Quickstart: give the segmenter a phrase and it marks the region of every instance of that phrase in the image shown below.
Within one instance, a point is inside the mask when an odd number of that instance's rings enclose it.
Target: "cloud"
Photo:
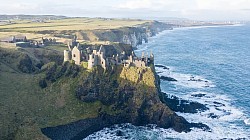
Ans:
[[[0,7],[0,12],[3,14],[18,14],[29,13],[29,12],[31,13],[38,10],[39,9],[39,5],[38,4],[24,3],[15,3],[11,4],[5,3],[6,4],[1,4]]]
[[[135,0],[131,1],[127,1],[124,3],[119,4],[116,8],[131,9],[144,9],[153,8],[152,1],[150,0]]]
[[[123,1],[115,7],[117,8],[130,9],[143,9],[162,10],[180,10],[178,11],[185,10],[217,10],[219,11],[234,10],[249,9],[250,5],[250,0],[125,0],[127,1]]]
[[[231,10],[237,10],[246,9],[250,7],[250,0],[196,0],[196,1],[198,8],[198,9],[203,10],[218,10],[222,11]]]
[[[192,9],[196,9],[196,0],[127,0],[122,2],[116,6],[114,6],[115,8],[130,9],[143,9],[163,11],[178,11]]]
[[[60,15],[81,16],[90,16],[95,17],[99,16],[112,17],[178,17],[183,18],[202,19],[206,18],[211,19],[224,19],[229,17],[236,18],[242,18],[250,19],[249,15],[250,0],[104,0],[65,0],[44,0],[40,1],[28,0],[5,0],[5,2],[2,2],[0,6],[0,14],[56,14]]]

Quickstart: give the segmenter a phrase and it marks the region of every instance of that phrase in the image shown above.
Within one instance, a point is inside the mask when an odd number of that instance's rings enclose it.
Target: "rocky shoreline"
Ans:
[[[41,129],[42,132],[48,137],[54,140],[66,140],[70,139],[75,140],[81,140],[86,137],[93,133],[101,130],[106,127],[110,127],[116,124],[129,123],[128,119],[122,117],[124,116],[120,115],[122,116],[113,116],[106,114],[100,114],[97,118],[87,119],[82,120],[71,123],[66,125],[62,125],[54,127],[49,127]],[[207,109],[204,105],[194,102],[190,102],[186,100],[180,99],[176,97],[170,96],[164,93],[161,93],[161,95],[164,99],[164,104],[170,107],[170,109],[174,110],[175,111],[189,113],[195,113],[198,111],[203,111]],[[174,121],[179,120],[179,122],[168,122],[171,123],[176,123],[177,126],[174,126],[176,131],[180,132],[184,131],[181,129],[185,128],[184,132],[186,132],[190,131],[190,128],[199,128],[205,131],[210,131],[209,127],[201,123],[188,123],[184,118],[173,115],[174,116],[166,116],[165,121]],[[158,125],[159,127],[168,128],[170,127],[163,127],[167,125]],[[134,125],[141,126],[141,124],[135,124],[131,123]],[[146,127],[147,124],[142,125]],[[141,121],[143,121],[143,118],[141,118]],[[179,105],[176,104],[178,103]]]
[[[110,127],[116,124],[130,123],[136,126],[145,126],[149,124],[155,124],[159,127],[167,129],[171,128],[178,132],[187,132],[191,131],[191,128],[198,128],[206,131],[210,131],[209,127],[201,123],[189,123],[182,117],[177,115],[174,111],[181,111],[194,113],[198,110],[202,111],[207,108],[198,103],[191,103],[188,101],[182,100],[168,96],[160,91],[160,79],[155,72],[150,69],[143,69],[144,73],[139,77],[132,75],[138,70],[132,68],[124,69],[117,68],[116,70],[105,73],[100,69],[94,70],[86,79],[82,79],[82,85],[79,85],[76,91],[76,97],[84,102],[100,102],[106,106],[112,106],[111,112],[103,108],[105,107],[99,109],[97,117],[80,120],[69,124],[52,127],[42,128],[41,131],[49,138],[54,140],[73,139],[80,140],[95,132],[100,130],[106,127]],[[114,77],[114,73],[123,79],[116,77],[113,80],[108,77]],[[148,78],[152,78],[152,82],[145,83]],[[111,82],[116,85],[110,86]],[[126,76],[126,80],[122,78]],[[181,104],[177,105],[181,100]],[[94,95],[91,93],[95,91]]]

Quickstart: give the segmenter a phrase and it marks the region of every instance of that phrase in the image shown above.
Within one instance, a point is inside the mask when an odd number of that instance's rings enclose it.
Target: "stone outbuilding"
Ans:
[[[28,41],[26,37],[27,36],[18,35],[16,36],[12,36],[4,38],[2,38],[1,37],[0,42],[12,43],[21,42],[27,42]]]

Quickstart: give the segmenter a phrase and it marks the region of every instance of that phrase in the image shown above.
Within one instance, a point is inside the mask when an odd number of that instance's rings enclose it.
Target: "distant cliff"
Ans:
[[[171,29],[172,29],[172,26],[168,24],[163,23],[156,21],[151,21],[153,22],[148,22],[144,24],[139,25],[135,27],[125,27],[117,29],[103,30],[80,31],[76,32],[78,39],[80,39],[92,41],[103,41],[118,42],[120,43],[132,45],[132,47],[136,47],[138,45],[142,44],[142,42],[148,42],[148,38],[152,36],[154,36],[158,33],[164,30]]]

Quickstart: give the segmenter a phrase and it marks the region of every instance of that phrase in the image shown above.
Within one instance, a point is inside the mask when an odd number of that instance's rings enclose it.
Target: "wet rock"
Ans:
[[[121,130],[117,130],[119,131],[116,131],[116,136],[123,136],[124,135],[122,131]]]
[[[163,65],[158,65],[160,64],[154,66],[157,67],[162,68],[168,70],[169,70],[169,68]]]
[[[157,72],[157,74],[164,73],[162,72]]]
[[[49,127],[41,129],[42,133],[43,133],[49,138],[55,140],[81,140],[89,135],[102,129],[105,127],[109,127],[113,125],[115,123],[125,123],[123,122],[127,119],[121,119],[120,117],[107,115],[108,114],[100,114],[97,118],[87,119],[82,120],[67,124],[68,125],[62,125],[55,127]]]
[[[198,93],[200,94],[194,94],[190,96],[194,97],[203,97],[207,94]]]
[[[163,99],[163,103],[164,103],[172,110],[177,112],[188,113],[196,113],[208,110],[208,108],[204,105],[200,103],[196,102],[194,102],[182,99],[177,97],[173,95],[169,96],[167,94],[163,93],[162,92]]]
[[[204,80],[200,79],[196,79],[193,77],[189,77],[191,78],[187,81],[192,81],[201,82]],[[208,82],[208,81],[207,80],[207,82]]]
[[[176,79],[169,77],[164,76],[160,76],[160,79],[167,81],[178,81]]]
[[[212,103],[214,103],[216,107],[226,106],[223,104],[215,101]]]
[[[211,114],[208,114],[208,118],[216,119],[220,117],[219,116],[213,113],[209,113]]]

